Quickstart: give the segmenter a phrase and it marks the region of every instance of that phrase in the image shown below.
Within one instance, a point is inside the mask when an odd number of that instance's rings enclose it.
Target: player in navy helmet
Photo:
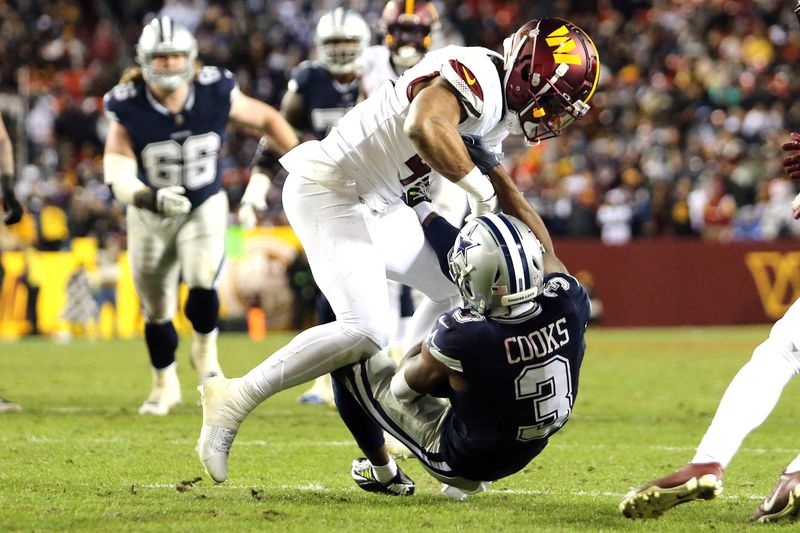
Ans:
[[[577,397],[579,373],[585,350],[584,336],[590,312],[589,297],[578,282],[522,221],[508,215],[488,213],[471,220],[459,231],[430,210],[424,217],[425,232],[462,296],[465,306],[441,315],[420,351],[408,355],[397,369],[389,358],[381,354],[335,373],[335,378],[345,385],[362,410],[411,450],[430,474],[443,483],[443,493],[456,501],[486,489],[489,483],[519,471],[545,449],[550,437],[567,422]],[[381,447],[371,449],[358,442],[366,456],[352,462],[351,476],[363,490],[409,496],[415,486]]]
[[[242,94],[229,70],[197,64],[197,42],[187,28],[168,17],[157,17],[144,27],[136,48],[137,67],[127,70],[119,83],[103,98],[110,125],[104,152],[104,175],[116,198],[127,205],[128,250],[135,288],[142,302],[145,321],[145,337],[153,373],[151,394],[139,409],[140,414],[165,415],[182,400],[175,365],[175,352],[179,341],[172,320],[177,304],[178,283],[181,278],[190,287],[185,312],[195,331],[190,358],[202,381],[222,373],[217,358],[216,340],[219,303],[216,287],[224,260],[225,222],[228,215],[227,197],[221,186],[219,155],[229,122],[251,127],[272,136],[280,151],[288,150],[298,142],[293,130],[274,108]]]

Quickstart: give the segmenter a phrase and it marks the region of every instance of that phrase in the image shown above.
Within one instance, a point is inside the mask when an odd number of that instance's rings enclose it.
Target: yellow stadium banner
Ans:
[[[111,298],[99,298],[97,241],[92,238],[74,238],[68,252],[41,252],[33,250],[22,252],[4,252],[0,258],[5,274],[0,285],[0,339],[13,339],[36,332],[48,336],[69,338],[77,334],[100,338],[130,338],[142,334],[144,322],[138,297],[135,292],[126,251],[116,258],[115,280]],[[228,257],[218,286],[222,318],[245,317],[249,309],[256,306],[264,309],[267,326],[274,329],[290,327],[293,301],[286,272],[300,249],[299,242],[290,227],[261,227],[249,232],[233,227],[228,234]],[[179,333],[190,333],[191,325],[182,312],[189,289],[182,283],[179,292],[179,303],[174,322]],[[100,304],[87,306],[85,313],[67,312],[68,307],[81,299],[81,292],[90,294]],[[70,285],[70,278],[84,276],[88,282],[83,287],[77,282]]]

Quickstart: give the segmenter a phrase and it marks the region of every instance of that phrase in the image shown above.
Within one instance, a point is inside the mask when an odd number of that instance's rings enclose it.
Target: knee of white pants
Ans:
[[[350,337],[364,340],[359,345],[359,349],[363,351],[365,357],[378,352],[388,345],[389,335],[384,329],[373,327],[367,324],[356,325],[345,322],[339,322],[339,325],[344,334]]]
[[[783,361],[789,364],[793,369],[795,376],[800,372],[800,351],[791,341],[777,338],[771,335],[768,339],[763,342],[753,351],[752,360],[757,362],[763,360],[775,359]]]

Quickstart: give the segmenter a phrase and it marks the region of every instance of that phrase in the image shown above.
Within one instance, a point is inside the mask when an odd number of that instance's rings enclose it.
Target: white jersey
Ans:
[[[391,63],[391,59],[390,50],[385,45],[375,45],[367,48],[362,56],[364,65],[363,74],[361,78],[361,85],[363,93],[368,96],[377,92],[381,85],[387,81],[397,81],[399,74],[394,69]]]
[[[430,173],[431,169],[419,157],[403,128],[409,110],[411,93],[415,84],[440,76],[453,87],[467,113],[467,117],[458,127],[459,132],[481,136],[491,146],[498,146],[509,133],[502,119],[504,110],[500,74],[495,62],[501,60],[499,55],[485,48],[449,46],[427,54],[420,63],[409,69],[393,84],[384,84],[379,91],[360,103],[342,117],[326,138],[317,143],[306,143],[292,150],[280,160],[289,172],[331,186],[355,184],[359,196],[373,210],[382,212],[401,197],[404,186]]]

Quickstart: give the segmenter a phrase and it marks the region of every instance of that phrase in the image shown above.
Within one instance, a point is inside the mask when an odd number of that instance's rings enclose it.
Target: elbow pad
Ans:
[[[412,389],[408,384],[405,378],[404,369],[400,367],[393,377],[390,384],[390,391],[396,400],[403,404],[408,404],[413,402],[419,398],[421,394]]]
[[[135,159],[131,157],[116,153],[108,153],[103,156],[104,178],[104,182],[111,187],[114,195],[119,201],[129,205],[134,205],[136,194],[149,188],[137,178],[137,163]]]

